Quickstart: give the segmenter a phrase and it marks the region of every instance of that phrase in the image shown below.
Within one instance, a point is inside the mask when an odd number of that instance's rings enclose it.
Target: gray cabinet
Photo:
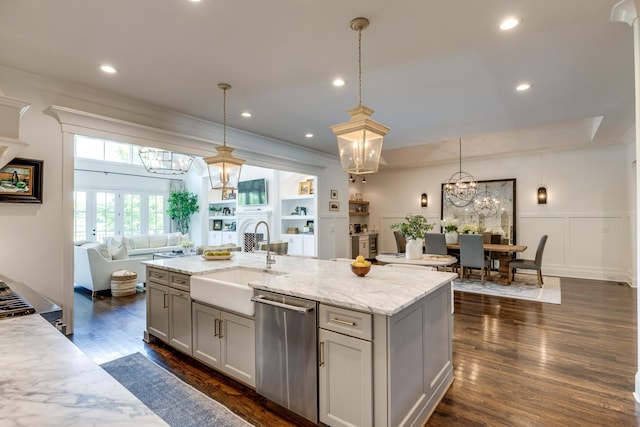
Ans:
[[[319,313],[319,415],[320,421],[333,427],[342,426],[369,426],[373,424],[373,385],[371,328],[371,318],[369,314],[328,306],[320,304]]]
[[[244,317],[197,302],[193,302],[192,307],[193,331],[193,356],[204,363],[248,385],[255,387],[255,323],[254,319]]]
[[[155,268],[147,267],[147,330],[144,338],[149,341],[149,335],[169,344],[173,347],[187,354],[192,355],[191,299],[189,292],[189,276]]]
[[[146,284],[147,322],[147,333],[166,343],[169,343],[169,286],[160,284],[148,280]]]

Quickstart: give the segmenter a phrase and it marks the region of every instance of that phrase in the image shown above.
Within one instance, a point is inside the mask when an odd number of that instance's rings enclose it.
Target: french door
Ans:
[[[164,232],[169,220],[164,215],[166,197],[162,194],[136,193],[126,193],[97,189],[79,189],[74,192],[74,240],[85,240],[97,242],[102,242],[106,236],[119,235],[130,235]]]

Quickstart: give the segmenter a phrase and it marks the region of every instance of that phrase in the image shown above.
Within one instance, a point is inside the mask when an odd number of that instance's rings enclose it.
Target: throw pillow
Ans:
[[[165,234],[153,234],[148,236],[149,246],[151,248],[156,248],[163,247],[167,245],[167,235]]]
[[[133,239],[127,237],[123,237],[123,240],[128,251],[136,248],[134,243]]]
[[[170,246],[176,246],[180,245],[181,241],[181,234],[180,232],[176,232],[174,233],[170,233],[167,238],[167,245]]]
[[[109,251],[113,260],[118,260],[127,259],[128,257],[128,252],[126,246],[123,244],[119,246],[109,246]]]
[[[136,235],[132,237],[134,244],[135,249],[140,249],[149,248],[149,237],[146,235]]]
[[[95,249],[99,252],[101,256],[108,260],[111,260],[112,258],[111,254],[109,250],[108,245],[103,243],[104,244],[99,244],[95,246]]]

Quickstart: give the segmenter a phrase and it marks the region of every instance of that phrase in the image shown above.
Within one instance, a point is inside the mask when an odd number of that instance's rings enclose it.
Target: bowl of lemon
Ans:
[[[230,251],[206,251],[202,254],[202,258],[206,260],[226,260],[231,259],[233,255]]]
[[[353,273],[360,277],[364,277],[371,269],[371,262],[367,261],[364,257],[360,255],[351,264],[351,269]]]

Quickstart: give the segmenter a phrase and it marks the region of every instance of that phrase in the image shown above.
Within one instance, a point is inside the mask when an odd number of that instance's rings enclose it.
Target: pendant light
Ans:
[[[359,105],[347,111],[350,116],[350,121],[330,127],[337,138],[342,170],[346,172],[359,175],[377,172],[384,136],[388,133],[389,128],[369,118],[374,111],[362,104],[362,76],[361,45],[361,32],[369,26],[369,21],[365,18],[360,17],[352,20],[350,24],[351,29],[358,32],[358,85]]]
[[[216,147],[217,155],[203,158],[208,167],[211,189],[227,189],[232,190],[237,189],[242,165],[246,161],[234,157],[232,153],[233,148],[226,146],[226,91],[232,87],[226,83],[221,83],[217,86],[223,90],[223,147]]]
[[[462,171],[461,164],[461,137],[459,140],[459,171],[455,172],[443,185],[443,190],[445,198],[453,205],[457,207],[464,207],[468,205],[476,198],[477,192],[477,180],[472,175],[467,172]]]
[[[193,160],[193,157],[184,154],[148,147],[142,147],[138,153],[142,163],[146,170],[151,173],[170,175],[184,174],[189,170]]]

